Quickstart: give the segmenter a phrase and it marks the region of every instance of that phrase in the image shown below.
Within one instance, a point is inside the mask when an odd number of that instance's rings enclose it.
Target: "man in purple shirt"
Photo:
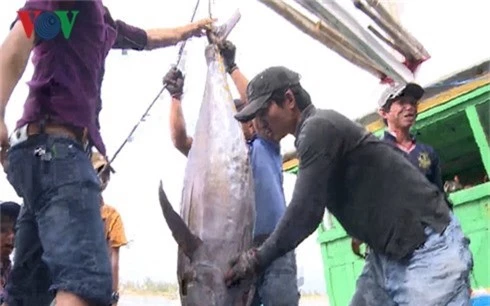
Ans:
[[[104,70],[104,61],[110,49],[118,48],[148,50],[174,45],[178,42],[194,36],[201,36],[213,21],[206,19],[177,28],[144,30],[113,20],[101,0],[83,1],[27,0],[23,9],[44,12],[33,23],[36,34],[26,35],[28,24],[24,17],[14,23],[0,50],[0,130],[1,160],[9,181],[25,202],[19,216],[16,237],[16,253],[10,280],[6,289],[8,293],[7,306],[47,306],[55,296],[57,305],[108,305],[115,302],[116,292],[112,292],[112,279],[109,259],[100,212],[100,182],[88,155],[94,145],[103,156],[107,154],[99,130],[98,115],[101,109],[100,93]],[[23,115],[9,139],[4,119],[6,106],[12,92],[22,75],[32,50],[33,54],[34,73],[31,81]],[[45,39],[61,21],[52,11],[79,11],[68,40],[60,34],[50,39]],[[76,18],[69,12],[68,18]]]

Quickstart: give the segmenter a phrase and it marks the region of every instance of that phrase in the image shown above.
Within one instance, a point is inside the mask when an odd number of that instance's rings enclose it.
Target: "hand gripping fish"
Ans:
[[[251,247],[255,215],[254,190],[247,145],[240,124],[232,117],[236,111],[227,82],[223,61],[216,45],[211,44],[206,47],[205,53],[208,69],[205,90],[191,150],[188,155],[188,160],[185,173],[180,215],[175,213],[160,183],[159,198],[164,217],[179,247],[177,272],[182,306],[225,306],[248,305],[252,293],[251,284],[244,284],[228,289],[222,279],[228,267],[228,259]]]

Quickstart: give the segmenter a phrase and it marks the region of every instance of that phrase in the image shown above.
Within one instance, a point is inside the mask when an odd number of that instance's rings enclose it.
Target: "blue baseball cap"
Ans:
[[[10,201],[0,202],[0,216],[8,216],[12,218],[17,219],[18,215],[19,215],[21,206],[18,204],[14,202]]]

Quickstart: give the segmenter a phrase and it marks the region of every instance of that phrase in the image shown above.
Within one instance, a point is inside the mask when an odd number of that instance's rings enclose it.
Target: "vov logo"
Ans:
[[[33,32],[42,40],[50,40],[56,37],[61,32],[65,39],[69,39],[74,25],[79,12],[78,10],[73,10],[69,11],[63,10],[50,11],[30,10],[19,10],[17,13],[18,17],[22,24],[27,37],[30,38]]]

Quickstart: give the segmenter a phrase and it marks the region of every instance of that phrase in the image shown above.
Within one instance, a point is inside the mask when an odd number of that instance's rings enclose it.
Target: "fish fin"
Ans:
[[[159,199],[163,214],[168,226],[172,233],[172,235],[177,243],[181,248],[184,254],[191,259],[193,254],[196,250],[202,243],[201,239],[193,234],[192,233],[183,220],[180,215],[176,213],[169,201],[163,188],[162,183],[160,180],[159,193]]]

